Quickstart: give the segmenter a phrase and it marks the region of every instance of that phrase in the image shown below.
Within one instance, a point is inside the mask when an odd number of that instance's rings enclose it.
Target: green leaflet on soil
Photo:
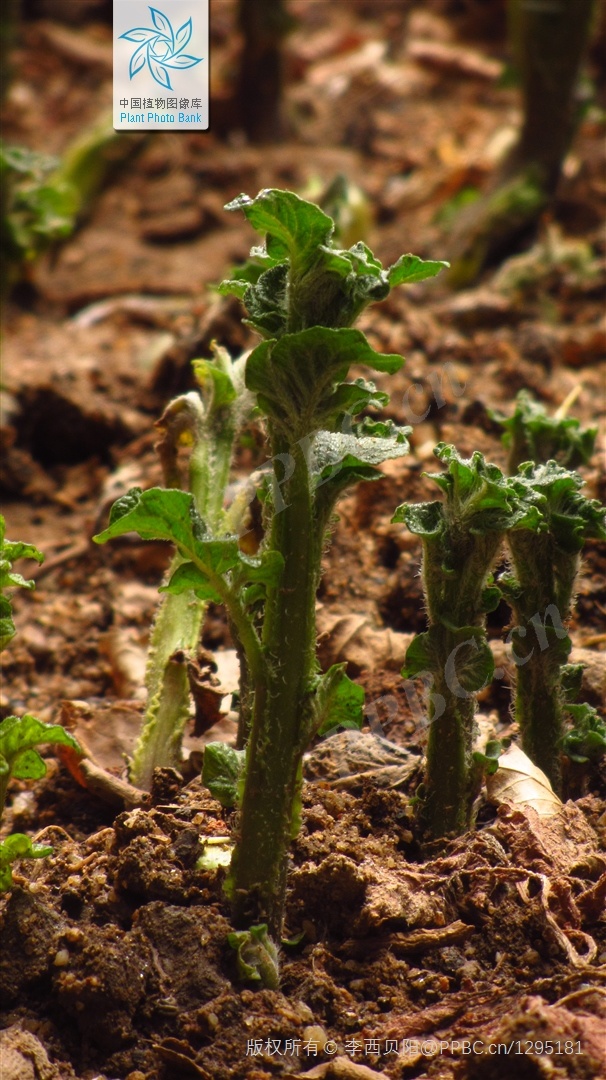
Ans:
[[[62,726],[47,724],[26,713],[23,717],[10,716],[0,722],[0,772],[9,771],[11,776],[20,779],[38,779],[46,774],[46,764],[33,747],[46,744],[63,745],[80,752],[80,748],[75,738]]]
[[[331,666],[327,672],[315,680],[313,710],[313,734],[324,736],[339,728],[352,729],[361,729],[364,721],[364,689],[352,681],[345,673],[346,663]]]
[[[266,923],[249,927],[249,930],[230,933],[227,938],[229,945],[237,951],[238,973],[242,981],[259,983],[266,989],[277,990],[279,986],[279,958],[278,951],[274,943],[268,935],[268,928]]]
[[[13,882],[11,864],[20,859],[35,859],[47,857],[54,849],[50,846],[34,843],[26,834],[15,833],[10,835],[0,843],[0,892],[7,891],[12,887]]]
[[[238,798],[238,788],[245,760],[245,752],[237,750],[221,742],[213,742],[207,744],[204,750],[202,778],[204,784],[215,798],[227,809],[236,806]]]
[[[5,518],[0,514],[0,592],[13,587],[32,589],[36,586],[32,579],[26,579],[20,574],[13,571],[12,567],[14,562],[22,558],[30,558],[41,564],[44,560],[44,555],[34,546],[25,542],[7,540],[5,534]],[[12,615],[12,605],[8,596],[0,595],[0,652],[6,647],[15,635],[15,627]]]

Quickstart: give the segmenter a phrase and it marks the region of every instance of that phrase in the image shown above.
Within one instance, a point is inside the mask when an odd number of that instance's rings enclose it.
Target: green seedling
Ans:
[[[35,748],[40,745],[49,744],[66,746],[80,753],[79,745],[73,736],[60,725],[47,724],[26,713],[23,717],[9,716],[0,723],[0,814],[4,806],[8,786],[10,779],[41,779],[46,773],[46,763]]]
[[[29,714],[22,717],[10,716],[0,722],[0,820],[3,812],[10,779],[39,779],[46,774],[45,762],[35,748],[42,744],[64,745],[80,753],[80,748],[74,737],[61,726],[45,724]],[[41,563],[45,557],[35,546],[26,543],[7,540],[5,536],[5,518],[0,514],[0,646],[0,653],[9,643],[16,633],[12,615],[12,606],[9,598],[4,594],[6,589],[17,587],[34,588],[35,582],[13,571],[13,563],[19,558],[31,558]],[[24,834],[14,833],[0,842],[0,892],[9,889],[12,884],[11,863],[22,858],[40,858],[51,853],[52,848],[34,843]]]
[[[531,461],[538,465],[554,460],[563,467],[575,469],[588,463],[594,451],[597,427],[581,428],[579,420],[566,415],[569,402],[565,402],[552,417],[541,404],[535,401],[527,390],[521,390],[516,399],[516,407],[512,416],[508,418],[498,413],[491,414],[503,429],[502,442],[509,451],[508,462],[508,473],[513,476],[524,461]]]
[[[521,728],[523,748],[534,763],[545,772],[557,794],[561,789],[561,768],[560,757],[564,736],[564,715],[567,695],[566,674],[571,642],[567,631],[582,548],[587,537],[606,539],[606,510],[595,500],[588,500],[579,492],[584,483],[579,475],[551,461],[535,468],[530,461],[520,467],[517,479],[525,488],[541,516],[539,531],[521,528],[507,535],[515,573],[503,577],[500,584],[514,612],[515,624],[510,636],[516,668],[515,717]]]
[[[176,490],[133,490],[112,507],[109,527],[96,539],[101,541],[135,530],[144,538],[172,540],[180,561],[164,589],[224,604],[241,651],[244,672],[240,700],[248,715],[245,771],[237,784],[239,823],[236,847],[227,883],[236,926],[266,923],[274,940],[281,935],[290,840],[298,830],[303,753],[314,736],[339,724],[360,724],[363,693],[349,681],[341,664],[320,675],[316,662],[315,601],[323,555],[337,497],[353,483],[378,477],[377,464],[407,453],[406,431],[369,417],[356,421],[356,414],[382,407],[388,398],[365,379],[346,380],[352,364],[394,373],[403,363],[399,356],[378,354],[351,324],[368,304],[386,298],[393,286],[434,276],[446,264],[406,255],[386,270],[363,242],[344,250],[333,245],[333,221],[318,207],[287,191],[265,190],[253,199],[243,195],[227,208],[242,211],[264,240],[241,275],[222,284],[221,291],[241,297],[248,311],[248,322],[264,339],[246,359],[245,382],[266,422],[270,463],[261,495],[265,510],[265,538],[257,557],[246,556],[239,546],[237,532],[217,536],[189,493]]]
[[[44,555],[33,545],[22,542],[7,540],[5,534],[5,518],[0,514],[0,653],[9,644],[16,632],[12,614],[12,605],[9,597],[5,595],[5,590],[16,587],[25,588],[31,590],[36,586],[34,580],[25,578],[13,570],[13,563],[22,558],[32,559],[39,563],[43,563]]]
[[[11,863],[23,859],[35,859],[47,857],[54,850],[51,846],[34,843],[27,835],[20,833],[13,833],[0,843],[0,893],[12,889],[13,880]]]
[[[537,528],[541,516],[518,483],[505,478],[497,466],[487,463],[478,451],[468,460],[461,458],[453,447],[441,444],[433,451],[448,471],[429,476],[443,492],[444,500],[420,504],[405,504],[398,508],[392,521],[402,522],[423,541],[422,575],[429,627],[426,632],[416,635],[408,650],[402,674],[406,679],[428,674],[431,679],[427,765],[420,811],[422,821],[432,838],[459,834],[471,826],[483,763],[473,760],[474,718],[477,692],[493,678],[494,659],[485,634],[485,616],[499,603],[500,591],[493,581],[491,573],[507,532],[525,527],[530,534]]]
[[[268,928],[266,924],[261,924],[256,926],[251,926],[249,930],[230,933],[227,938],[229,945],[237,951],[237,958],[238,974],[241,981],[261,984],[265,989],[277,990],[279,986],[279,955],[277,947],[268,935]]]
[[[51,178],[57,167],[56,159],[19,146],[0,145],[0,178],[2,189],[2,215],[0,224],[3,250],[3,288],[17,280],[21,266],[31,261],[50,243],[69,236],[73,229],[77,205],[75,194],[72,188],[62,183],[52,182]]]
[[[606,753],[606,724],[595,708],[585,703],[580,704],[569,704],[565,706],[565,711],[574,724],[573,728],[567,731],[562,740],[562,751],[571,761],[581,765],[598,762]]]
[[[68,146],[60,160],[24,147],[0,144],[0,174],[1,204],[0,235],[2,242],[2,288],[3,292],[23,276],[24,268],[52,244],[68,237],[102,185],[109,169],[130,152],[141,136],[125,136],[114,131],[111,116],[104,115],[99,122]]]
[[[179,447],[191,447],[186,485],[191,494],[196,512],[214,536],[224,535],[227,527],[223,505],[235,439],[251,407],[251,399],[244,387],[244,357],[232,362],[225,349],[215,348],[213,361],[194,360],[193,367],[200,389],[181,396],[170,403],[157,425],[162,435],[157,447],[161,460],[167,489],[180,487]],[[190,714],[190,698],[187,663],[196,656],[208,597],[190,587],[171,592],[167,583],[183,574],[184,558],[177,549],[166,576],[164,595],[159,605],[151,635],[146,672],[147,703],[143,726],[129,766],[130,782],[145,790],[150,790],[154,767],[180,767],[183,731]],[[110,537],[107,531],[94,539],[100,542]]]

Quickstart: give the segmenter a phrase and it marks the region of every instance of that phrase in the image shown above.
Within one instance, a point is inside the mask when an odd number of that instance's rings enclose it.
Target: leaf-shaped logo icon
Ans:
[[[178,47],[178,51],[186,47],[190,40],[192,35],[192,19],[190,18],[187,22],[182,25],[177,32],[175,40]]]
[[[183,70],[197,65],[204,59],[182,52],[192,38],[193,26],[191,17],[174,33],[171,22],[167,16],[158,9],[150,6],[150,10],[153,28],[136,27],[120,35],[120,38],[139,44],[131,57],[129,67],[129,75],[131,79],[147,65],[154,80],[165,89],[172,90],[169,69]]]

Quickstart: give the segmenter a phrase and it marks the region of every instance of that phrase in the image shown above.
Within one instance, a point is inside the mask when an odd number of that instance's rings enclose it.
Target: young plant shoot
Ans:
[[[232,362],[225,350],[215,347],[214,362],[198,360],[192,363],[201,393],[194,391],[172,400],[157,424],[162,436],[156,447],[161,459],[167,488],[179,488],[181,484],[178,462],[179,446],[191,446],[187,484],[197,511],[211,533],[217,537],[225,533],[223,502],[228,483],[234,440],[250,408],[251,400],[243,385],[245,357]],[[132,784],[149,791],[154,767],[180,767],[183,730],[190,713],[190,698],[187,662],[196,656],[207,599],[189,588],[177,593],[166,591],[159,606],[151,636],[146,672],[147,703],[143,727],[130,763],[129,774]],[[177,549],[165,582],[171,581],[185,560]],[[97,538],[99,542],[108,538],[107,531]]]
[[[451,445],[439,444],[433,453],[447,466],[447,472],[429,475],[444,493],[443,501],[401,505],[392,520],[405,523],[410,531],[423,538],[422,574],[429,629],[415,637],[408,650],[402,675],[407,678],[430,674],[433,684],[430,696],[427,762],[421,816],[428,833],[435,838],[460,834],[472,825],[473,804],[481,776],[472,759],[476,694],[492,678],[494,663],[485,632],[485,615],[499,603],[500,591],[492,582],[491,572],[506,533],[524,527],[531,536],[541,517],[519,484],[504,477],[498,467],[487,463],[478,451],[469,460],[462,459]]]
[[[282,929],[289,846],[298,829],[302,755],[315,734],[340,724],[358,725],[362,719],[362,691],[348,680],[341,664],[320,675],[316,663],[315,601],[322,557],[336,499],[350,484],[378,477],[377,464],[408,452],[404,429],[367,418],[356,424],[355,414],[383,406],[388,398],[365,379],[346,380],[351,366],[357,363],[382,372],[394,372],[403,364],[400,356],[378,354],[351,324],[368,304],[385,298],[393,286],[434,276],[446,264],[406,255],[387,271],[363,242],[343,251],[332,244],[333,222],[321,209],[289,192],[265,189],[254,199],[242,195],[227,207],[242,212],[265,240],[241,273],[220,288],[243,299],[251,326],[264,338],[246,360],[245,383],[266,420],[271,472],[266,498],[266,536],[257,557],[244,555],[235,535],[217,537],[190,494],[174,490],[133,491],[113,506],[109,527],[99,541],[134,530],[146,538],[166,538],[175,542],[180,561],[166,587],[171,594],[191,590],[200,598],[224,602],[245,660],[252,710],[244,773],[239,786],[239,825],[236,847],[227,883],[236,926],[267,925],[271,938],[278,939]]]
[[[589,461],[594,451],[597,427],[581,428],[579,420],[567,415],[567,409],[571,402],[569,397],[552,417],[541,404],[534,400],[527,390],[521,390],[517,396],[514,413],[508,418],[499,413],[490,413],[503,430],[502,441],[509,452],[508,461],[508,475],[514,475],[522,462],[531,461],[537,466],[552,460],[569,469],[575,469]]]
[[[407,452],[405,433],[389,424],[366,420],[356,425],[353,418],[364,409],[385,404],[387,397],[362,379],[346,381],[350,366],[358,363],[382,372],[396,372],[403,362],[399,356],[376,354],[360,331],[349,328],[368,303],[386,298],[392,286],[433,276],[445,265],[405,255],[387,271],[361,241],[345,251],[332,246],[333,222],[322,210],[290,193],[266,189],[253,200],[243,195],[227,208],[242,211],[266,242],[252,253],[262,271],[256,281],[232,280],[222,288],[243,298],[251,324],[265,340],[252,351],[246,366],[246,386],[256,393],[258,406],[267,419],[268,443],[274,466],[269,550],[280,554],[284,567],[279,580],[269,586],[265,607],[262,633],[263,672],[255,691],[240,810],[240,831],[228,883],[237,924],[266,923],[273,938],[281,933],[290,839],[298,830],[302,755],[315,734],[344,720],[351,724],[362,711],[341,664],[319,676],[316,659],[315,602],[327,532],[336,499],[350,484],[377,476],[376,464]]]
[[[28,714],[22,717],[10,716],[0,722],[0,820],[3,812],[10,779],[38,779],[46,774],[46,764],[35,748],[41,744],[64,745],[80,753],[80,748],[74,737],[61,726],[47,724]],[[11,601],[4,590],[14,587],[34,588],[34,581],[25,579],[13,569],[13,563],[20,558],[31,558],[41,563],[44,557],[38,549],[28,543],[6,540],[5,535],[5,518],[0,514],[0,652],[4,649],[15,635]],[[12,884],[11,863],[22,858],[41,858],[53,852],[51,847],[34,843],[25,834],[13,833],[0,842],[0,892],[9,889]]]
[[[548,776],[556,793],[561,791],[561,754],[564,743],[564,716],[567,711],[574,717],[574,708],[567,704],[571,672],[567,662],[571,647],[567,629],[580,562],[580,554],[587,537],[606,539],[606,510],[595,500],[588,500],[579,492],[584,482],[579,475],[550,461],[536,468],[529,461],[521,466],[518,476],[541,515],[541,524],[538,531],[521,528],[507,535],[515,574],[504,577],[501,582],[505,594],[513,609],[516,623],[510,635],[516,669],[515,716],[521,730],[523,748],[532,761]]]

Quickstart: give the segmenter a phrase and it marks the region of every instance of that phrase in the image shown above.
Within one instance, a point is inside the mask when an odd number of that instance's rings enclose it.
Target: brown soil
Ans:
[[[33,784],[13,782],[2,831],[23,831],[54,847],[50,857],[15,868],[15,888],[0,899],[3,940],[0,982],[2,1071],[7,1080],[163,1080],[184,1077],[254,1080],[290,1075],[349,1079],[605,1077],[604,1024],[606,1017],[606,774],[603,766],[568,778],[574,800],[548,820],[524,806],[480,807],[478,829],[437,851],[420,850],[412,812],[419,768],[397,786],[350,769],[305,782],[303,828],[294,843],[279,993],[238,983],[222,870],[196,869],[205,837],[228,836],[234,822],[194,776],[161,772],[145,805],[118,809],[80,786],[49,752],[47,777]],[[385,264],[407,251],[440,259],[448,248],[450,200],[468,186],[488,183],[502,144],[519,118],[517,93],[497,80],[505,57],[502,29],[486,25],[481,4],[291,1],[299,25],[287,41],[287,138],[276,146],[250,146],[238,132],[232,91],[238,46],[230,0],[211,11],[215,107],[209,134],[155,135],[112,176],[74,237],[37,263],[6,309],[2,486],[8,537],[34,543],[46,553],[33,592],[14,597],[18,633],[4,656],[2,716],[30,711],[44,721],[77,720],[98,762],[119,776],[141,712],[141,667],[167,550],[130,540],[100,548],[90,543],[118,493],[160,481],[153,424],[172,395],[190,386],[189,362],[217,339],[235,354],[251,341],[237,305],[208,291],[255,240],[245,223],[221,208],[238,193],[279,185],[298,191],[343,171],[367,193],[375,213],[370,244]],[[424,624],[417,539],[390,521],[397,504],[436,496],[422,471],[435,469],[432,448],[440,439],[504,465],[505,454],[490,410],[510,411],[516,391],[525,386],[553,410],[577,387],[573,414],[604,429],[604,179],[603,70],[594,62],[597,103],[588,111],[566,166],[555,211],[523,269],[512,259],[465,293],[453,294],[442,280],[399,291],[360,321],[375,346],[408,358],[401,375],[377,380],[392,397],[386,415],[413,426],[410,456],[384,467],[384,478],[343,499],[319,597],[320,661],[344,660],[366,690],[369,727],[419,755],[425,740],[424,716],[398,675],[406,643]],[[80,27],[61,24],[66,5],[46,3],[26,22],[14,54],[4,138],[56,154],[111,101],[111,36],[94,1]],[[588,542],[570,636],[586,668],[583,695],[596,706],[604,702],[605,547]],[[507,674],[482,694],[485,729],[514,735]],[[223,612],[212,608],[204,629],[203,646],[229,660],[232,645]],[[253,429],[238,453],[235,475],[244,477],[263,457],[262,435]],[[598,453],[582,472],[591,497],[606,496]],[[497,609],[488,625],[502,662],[507,610]],[[233,737],[232,720],[226,720],[208,738]],[[181,213],[160,212],[169,195]]]

